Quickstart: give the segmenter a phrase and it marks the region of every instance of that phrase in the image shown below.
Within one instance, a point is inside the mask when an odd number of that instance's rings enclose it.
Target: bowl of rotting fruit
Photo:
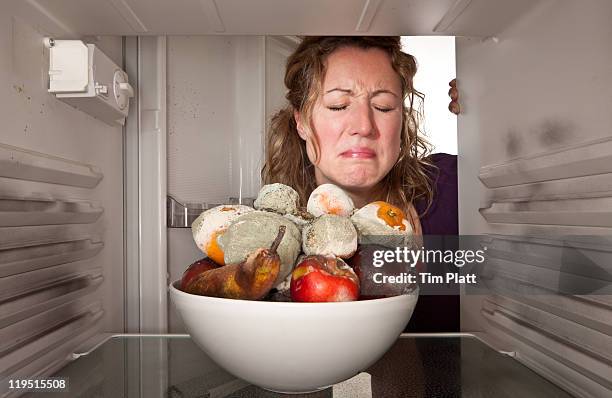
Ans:
[[[261,189],[253,208],[242,205],[223,205],[204,211],[191,225],[196,244],[206,256],[187,267],[181,279],[170,284],[170,296],[194,342],[217,364],[237,377],[265,389],[285,393],[302,393],[320,390],[352,377],[376,362],[391,347],[408,323],[418,298],[418,287],[414,284],[382,284],[374,282],[373,275],[385,269],[372,266],[371,256],[374,246],[365,244],[368,236],[382,237],[381,247],[415,244],[414,226],[401,210],[385,202],[374,202],[356,210],[351,199],[341,188],[331,184],[321,185],[310,194],[306,208],[299,207],[298,193],[290,186],[270,183]]]

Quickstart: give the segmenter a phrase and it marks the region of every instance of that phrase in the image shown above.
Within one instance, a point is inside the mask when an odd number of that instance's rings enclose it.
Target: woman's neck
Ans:
[[[347,193],[351,198],[354,204],[355,208],[360,208],[373,201],[374,201],[373,196],[371,192],[353,192],[346,190],[345,190]]]

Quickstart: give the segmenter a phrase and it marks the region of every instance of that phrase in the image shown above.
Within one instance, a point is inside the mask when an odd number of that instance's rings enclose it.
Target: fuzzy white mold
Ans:
[[[258,210],[266,210],[275,212],[282,215],[289,214],[295,214],[298,212],[299,194],[292,187],[278,183],[264,185],[259,192],[258,196],[254,203],[254,207]]]
[[[302,246],[303,252],[307,255],[321,255],[328,256],[332,255],[343,258],[348,258],[352,256],[357,249],[357,241],[358,237],[357,232],[352,222],[348,218],[335,215],[325,214],[303,228],[302,234]]]
[[[228,228],[232,221],[241,215],[254,211],[253,208],[243,205],[221,205],[210,209],[206,210],[197,217],[192,224],[192,233],[195,243],[202,252],[216,261],[218,261],[214,254],[210,253],[211,248],[219,246],[213,243],[213,239],[217,239],[223,232],[224,230]]]
[[[314,189],[310,196],[307,205],[307,211],[316,217],[326,214],[331,214],[348,217],[354,211],[354,203],[348,194],[339,187],[333,184],[323,184]]]

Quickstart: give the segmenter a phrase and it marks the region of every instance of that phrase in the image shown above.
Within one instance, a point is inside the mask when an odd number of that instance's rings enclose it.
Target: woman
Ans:
[[[427,143],[417,133],[418,125],[412,105],[414,96],[420,95],[412,86],[412,78],[416,70],[416,63],[413,57],[400,51],[399,38],[379,37],[306,37],[288,61],[285,78],[289,105],[273,118],[266,148],[267,155],[263,175],[264,182],[282,182],[295,188],[305,203],[310,193],[317,185],[330,182],[342,187],[352,198],[357,208],[373,200],[385,200],[401,207],[417,221],[412,204],[417,198],[426,197],[431,202],[432,192],[424,171],[425,161],[422,156],[428,149]],[[410,98],[409,108],[404,105],[404,97]]]
[[[265,164],[261,177],[266,184],[278,182],[294,187],[300,195],[303,205],[315,187],[324,183],[333,183],[343,188],[351,196],[357,208],[376,200],[384,200],[403,209],[417,234],[457,234],[456,157],[443,154],[430,155],[430,145],[419,133],[419,113],[414,107],[416,97],[424,98],[412,85],[417,66],[415,58],[401,51],[400,37],[351,37],[306,37],[287,61],[285,79],[288,105],[273,117],[267,139]],[[413,317],[422,330],[458,330],[458,299],[447,303],[452,312],[447,317],[431,316],[435,310],[419,312],[418,305]]]

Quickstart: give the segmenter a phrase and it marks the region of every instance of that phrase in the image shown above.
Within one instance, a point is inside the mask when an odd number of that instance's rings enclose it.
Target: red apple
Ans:
[[[322,302],[355,301],[359,296],[359,280],[353,270],[340,259],[334,257],[330,258],[317,255],[311,255],[304,258],[293,270],[290,285],[291,297],[293,301],[302,302]]]
[[[207,257],[205,257],[191,264],[184,272],[182,276],[181,283],[181,290],[185,290],[189,283],[202,273],[209,270],[220,267],[220,265],[216,263],[211,259]]]

